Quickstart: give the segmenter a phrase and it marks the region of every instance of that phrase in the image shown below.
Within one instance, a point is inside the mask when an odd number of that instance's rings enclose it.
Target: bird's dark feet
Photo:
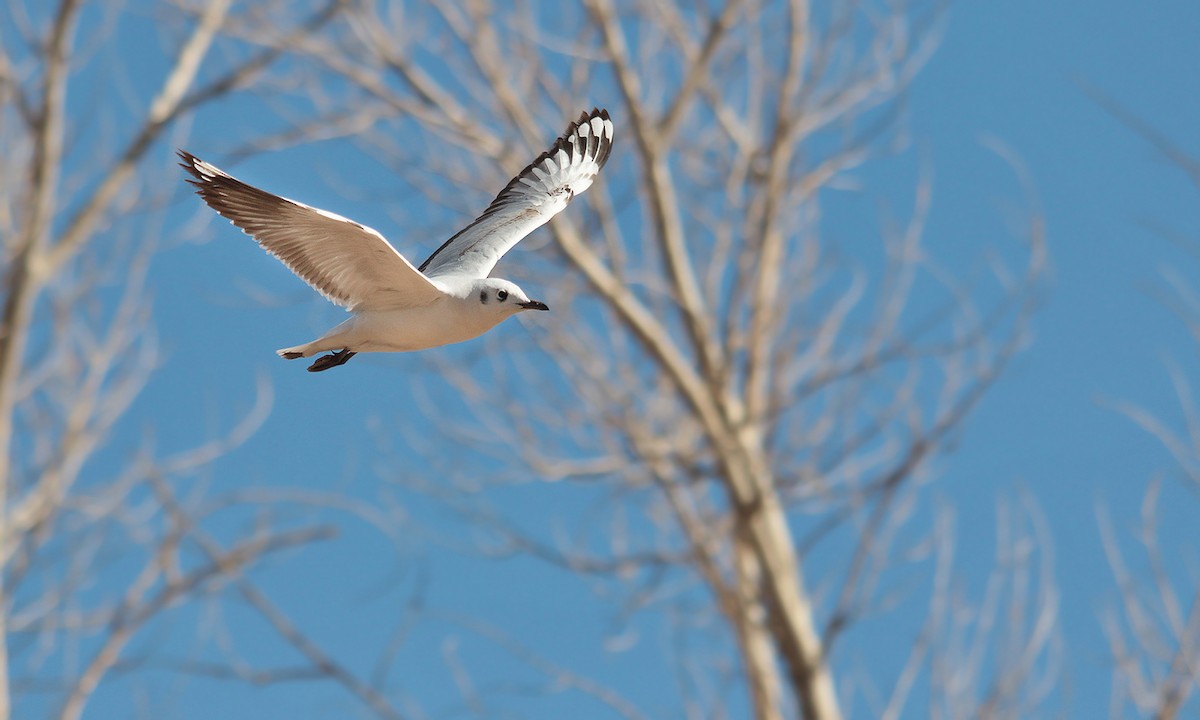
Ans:
[[[308,368],[308,372],[320,372],[344,364],[357,353],[346,348],[340,351],[319,357]]]

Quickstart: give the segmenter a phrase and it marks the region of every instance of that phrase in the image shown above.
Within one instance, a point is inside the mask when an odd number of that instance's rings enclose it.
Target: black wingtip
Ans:
[[[591,111],[582,111],[578,119],[575,124],[577,125],[589,121],[594,117],[598,117],[604,120],[610,120],[609,114],[606,108],[600,108],[594,106]]]
[[[546,155],[555,152],[561,147],[571,144],[571,139],[577,135],[581,126],[588,124],[594,119],[599,119],[611,125],[611,118],[606,108],[594,107],[589,111],[581,112],[579,119],[573,122]],[[611,135],[597,136],[592,132],[588,138],[595,138],[595,147],[589,142],[587,152],[592,155],[596,163],[602,168],[605,164],[610,153],[613,139]]]
[[[183,149],[177,149],[176,154],[180,159],[179,166],[186,170],[191,177],[185,181],[197,188],[204,186],[204,178],[197,167],[197,163],[202,162],[201,160],[189,152]]]

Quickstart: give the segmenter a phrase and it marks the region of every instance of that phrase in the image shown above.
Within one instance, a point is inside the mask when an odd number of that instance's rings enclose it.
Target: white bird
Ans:
[[[506,251],[565,208],[571,199],[590,186],[611,152],[614,126],[606,110],[596,109],[582,114],[553,145],[511,180],[476,220],[444,243],[416,269],[379,232],[341,216],[263,191],[240,181],[183,150],[177,152],[200,197],[321,294],[353,315],[313,342],[277,350],[284,359],[308,357],[327,351],[337,351],[319,358],[308,368],[311,373],[342,365],[358,352],[399,352],[419,350],[474,339],[508,317],[526,310],[549,310],[543,302],[531,300],[517,284],[488,275]]]

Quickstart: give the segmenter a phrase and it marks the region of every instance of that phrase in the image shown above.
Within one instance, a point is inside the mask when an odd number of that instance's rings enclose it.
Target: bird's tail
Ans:
[[[290,360],[309,356],[316,353],[308,350],[308,344],[279,349],[275,352],[282,358]]]

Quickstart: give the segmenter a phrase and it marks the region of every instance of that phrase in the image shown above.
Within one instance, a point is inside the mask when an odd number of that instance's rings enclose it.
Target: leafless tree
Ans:
[[[899,221],[872,205],[870,164],[905,155],[903,104],[908,86],[937,44],[942,10],[937,4],[731,0],[709,3],[591,0],[579,4],[440,0],[418,6],[397,2],[356,2],[342,25],[295,48],[312,66],[303,89],[317,110],[269,142],[278,147],[315,132],[349,134],[424,199],[423,212],[406,223],[440,238],[471,213],[581,108],[606,104],[618,126],[617,149],[598,183],[540,236],[529,239],[509,274],[551,279],[552,326],[531,327],[537,351],[500,332],[483,339],[473,363],[444,371],[475,420],[437,424],[488,459],[443,458],[437,481],[394,478],[443,498],[489,538],[488,552],[533,554],[623,593],[621,616],[660,611],[677,633],[679,690],[687,717],[738,715],[728,706],[729,663],[689,654],[690,640],[708,634],[729,643],[755,718],[840,718],[853,698],[879,695],[836,674],[839,642],[864,618],[885,612],[905,592],[892,573],[914,555],[945,558],[948,528],[933,529],[925,489],[970,412],[1023,344],[1045,259],[1037,206],[1019,212],[1013,245],[994,249],[968,277],[947,272],[924,242],[934,183],[918,170]],[[1013,521],[1014,539],[1002,553],[1013,591],[990,590],[981,602],[995,615],[1001,597],[1011,597],[1008,647],[983,643],[969,652],[1009,652],[1011,663],[990,683],[950,677],[961,596],[930,594],[928,642],[871,712],[899,716],[915,676],[926,677],[951,717],[1019,717],[1044,689],[1056,605],[1036,522]],[[558,533],[520,526],[481,500],[488,485],[526,482],[544,480],[546,496],[578,488],[600,498],[590,520]],[[430,206],[457,210],[429,221]]]
[[[128,651],[147,628],[189,599],[205,599],[233,583],[265,617],[275,610],[248,579],[247,572],[274,554],[328,537],[328,527],[306,522],[276,522],[266,509],[242,534],[213,537],[205,528],[217,515],[264,504],[210,493],[205,468],[252,433],[270,410],[270,387],[260,382],[257,400],[228,431],[200,438],[190,451],[160,452],[151,437],[129,451],[104,452],[159,360],[144,279],[161,235],[161,210],[170,194],[157,179],[171,170],[168,153],[194,111],[239,89],[268,85],[280,52],[233,43],[224,32],[228,25],[253,26],[283,47],[317,31],[337,15],[339,2],[306,8],[289,23],[282,4],[259,4],[269,15],[234,10],[229,0],[133,7],[68,0],[31,4],[13,0],[0,11],[0,275],[0,565],[0,716],[79,718],[100,683],[117,669],[138,663]],[[161,35],[132,39],[124,24],[144,10],[154,17]],[[151,73],[158,85],[152,96],[142,98],[126,84],[137,73]],[[338,669],[328,661],[314,675],[327,677]],[[141,43],[140,53],[104,52]],[[322,658],[315,646],[308,653],[314,667]]]
[[[349,135],[423,200],[422,213],[408,225],[444,237],[584,106],[607,105],[618,121],[618,148],[599,183],[542,234],[524,242],[520,272],[552,279],[553,325],[531,329],[537,348],[520,347],[500,332],[464,350],[473,361],[446,376],[476,418],[436,428],[473,445],[491,472],[463,456],[444,464],[436,482],[393,478],[442,499],[468,519],[488,552],[532,554],[620,594],[619,618],[657,612],[674,634],[681,710],[690,718],[742,715],[730,687],[741,687],[756,718],[840,718],[865,701],[871,715],[901,717],[915,682],[928,682],[934,715],[1014,718],[1036,706],[1054,669],[1052,568],[1036,509],[1024,503],[1002,518],[996,572],[978,601],[970,602],[953,576],[953,513],[931,510],[928,486],[970,412],[1024,342],[1045,254],[1035,205],[1019,212],[1013,245],[995,248],[968,277],[946,272],[924,241],[935,185],[920,169],[896,219],[876,205],[871,168],[908,153],[902,107],[908,85],[936,46],[942,18],[938,4],[732,0],[702,4],[621,0],[587,0],[581,4],[447,0],[415,5],[400,2],[256,3],[241,10],[224,1],[153,4],[171,59],[155,94],[101,144],[87,116],[69,114],[74,79],[101,61],[88,48],[108,41],[123,12],[64,0],[29,15],[14,1],[0,49],[0,235],[6,280],[0,321],[1,599],[0,718],[28,692],[50,687],[60,717],[78,717],[97,685],[120,665],[136,635],[185,599],[233,595],[296,653],[295,666],[256,668],[238,658],[182,670],[261,683],[314,679],[334,683],[376,717],[399,718],[405,701],[387,692],[388,647],[375,678],[362,678],[327,652],[254,582],[250,571],[270,554],[327,537],[325,524],[280,521],[269,509],[279,502],[342,508],[385,527],[380,514],[341,499],[261,492],[211,496],[202,468],[249,434],[266,413],[268,393],[230,432],[189,452],[163,457],[148,440],[129,463],[99,465],[98,455],[157,361],[142,282],[163,195],[142,178],[167,170],[165,141],[199,107],[250,86],[290,125],[284,132],[229,140],[231,155]],[[838,654],[855,630],[915,596],[929,611],[896,678],[856,678]],[[478,490],[534,479],[548,497],[577,490],[596,500],[589,519],[562,530],[523,527],[486,504]],[[502,629],[452,618],[544,675],[550,687],[575,689],[627,718],[651,716],[621,694],[542,656]],[[248,507],[260,514],[244,536],[219,536],[207,528],[213,515]],[[118,593],[81,605],[79,590],[100,572]],[[700,646],[729,648],[728,657],[688,651]],[[84,658],[78,668],[61,661],[64,647]],[[922,590],[903,580],[925,568]],[[476,697],[463,670],[464,698]]]

